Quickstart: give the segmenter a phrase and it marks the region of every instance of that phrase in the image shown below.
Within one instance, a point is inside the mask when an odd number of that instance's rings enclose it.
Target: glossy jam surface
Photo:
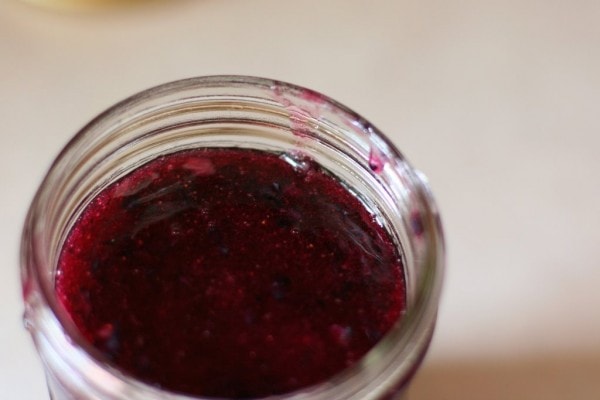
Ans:
[[[62,250],[56,280],[56,292],[84,336],[109,363],[133,377],[171,391],[199,396],[230,398],[253,398],[288,392],[323,381],[359,360],[401,316],[405,307],[405,287],[401,259],[388,234],[354,195],[310,160],[290,162],[278,154],[238,149],[202,149],[177,153],[155,159],[104,189],[86,208],[70,232]]]

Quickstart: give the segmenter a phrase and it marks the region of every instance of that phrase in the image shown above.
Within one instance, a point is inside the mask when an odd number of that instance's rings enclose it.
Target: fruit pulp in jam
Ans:
[[[400,318],[407,304],[402,261],[395,242],[355,194],[308,157],[292,159],[283,154],[241,149],[209,148],[183,151],[155,158],[103,189],[83,210],[63,244],[56,276],[56,293],[86,341],[92,345],[99,357],[131,377],[173,392],[197,396],[229,398],[253,398],[290,392],[326,380],[361,359]]]

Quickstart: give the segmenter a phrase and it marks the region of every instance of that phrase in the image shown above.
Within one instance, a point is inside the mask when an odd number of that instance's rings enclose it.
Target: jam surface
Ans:
[[[401,316],[405,307],[405,286],[401,259],[389,236],[357,198],[308,158],[293,163],[278,154],[238,149],[199,149],[176,153],[153,160],[107,187],[88,205],[71,230],[61,252],[56,279],[57,294],[80,331],[105,361],[134,378],[170,391],[198,396],[229,398],[253,398],[290,392],[325,380],[356,362],[367,353]]]

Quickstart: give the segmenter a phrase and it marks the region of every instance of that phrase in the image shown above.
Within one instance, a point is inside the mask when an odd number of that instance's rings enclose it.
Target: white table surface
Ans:
[[[483,1],[390,0],[386,1],[171,0],[158,5],[132,9],[81,14],[50,11],[12,0],[0,0],[0,383],[0,399],[47,399],[42,371],[29,338],[22,328],[18,257],[20,229],[30,200],[49,164],[72,134],[99,112],[134,92],[171,80],[208,74],[241,74],[271,77],[310,87],[331,96],[360,112],[388,134],[416,166],[428,175],[442,212],[448,243],[448,266],[438,328],[431,350],[413,388],[412,399],[600,399],[600,65],[600,3],[596,0],[549,1],[533,0]]]

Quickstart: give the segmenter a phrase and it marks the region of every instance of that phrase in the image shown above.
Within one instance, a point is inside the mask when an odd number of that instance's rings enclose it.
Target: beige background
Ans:
[[[124,97],[163,82],[197,75],[237,73],[277,78],[319,90],[354,108],[386,132],[414,163],[428,175],[443,214],[448,242],[448,268],[438,327],[432,348],[412,390],[412,399],[600,399],[600,45],[600,1],[512,0],[412,0],[366,1],[344,0],[175,0],[136,9],[77,14],[45,10],[13,0],[0,1],[0,279],[0,399],[47,399],[41,367],[20,321],[21,309],[17,255],[20,229],[29,202],[46,168],[69,137],[93,116]]]

